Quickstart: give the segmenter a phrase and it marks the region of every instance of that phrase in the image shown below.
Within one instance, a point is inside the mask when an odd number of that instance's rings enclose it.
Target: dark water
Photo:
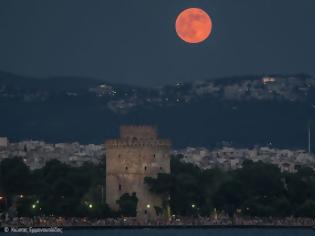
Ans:
[[[315,236],[315,232],[311,229],[140,229],[124,230],[118,229],[116,230],[84,230],[68,231],[64,231],[63,234],[57,233],[46,233],[34,234],[38,236],[49,235],[80,236],[132,236],[136,235],[143,236],[147,235],[152,236]],[[22,233],[9,233],[8,235],[27,235]],[[5,233],[0,234],[4,235]]]

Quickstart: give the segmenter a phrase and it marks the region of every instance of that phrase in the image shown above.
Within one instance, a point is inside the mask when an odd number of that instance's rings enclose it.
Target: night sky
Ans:
[[[22,75],[38,77],[67,76],[79,76],[100,78],[110,82],[132,84],[147,86],[154,86],[183,81],[188,81],[227,76],[255,74],[268,74],[315,73],[315,0],[309,0],[35,0],[0,0],[0,70],[16,73]],[[180,40],[176,34],[174,26],[177,15],[187,7],[199,7],[206,11],[213,19],[213,31],[210,38],[201,44],[191,45]]]

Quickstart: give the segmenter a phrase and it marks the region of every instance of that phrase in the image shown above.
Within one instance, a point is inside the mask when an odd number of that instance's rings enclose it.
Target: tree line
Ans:
[[[315,172],[310,168],[301,168],[295,173],[281,173],[280,169],[274,165],[260,162],[244,161],[242,169],[226,171],[217,168],[213,169],[203,170],[191,164],[181,162],[181,155],[171,157],[171,174],[159,174],[156,178],[146,177],[145,182],[149,189],[163,198],[163,209],[170,207],[172,214],[184,216],[207,216],[215,211],[219,212],[223,211],[232,216],[236,213],[244,215],[264,217],[271,216],[284,217],[288,216],[305,217],[315,217]],[[74,217],[106,217],[135,216],[138,201],[136,193],[125,193],[116,201],[120,208],[118,212],[112,211],[105,202],[105,162],[97,165],[86,163],[79,167],[72,167],[56,160],[50,160],[42,169],[30,170],[20,158],[9,158],[3,160],[0,164],[0,212],[15,207],[17,216],[35,216],[40,215]]]
[[[181,155],[171,158],[171,174],[159,174],[157,178],[146,177],[145,180],[149,186],[151,191],[164,196],[165,204],[170,206],[173,214],[184,216],[191,216],[195,215],[208,216],[215,210],[219,212],[223,211],[231,216],[237,213],[248,216],[269,217],[269,216],[280,217],[286,217],[290,216],[315,218],[315,173],[310,167],[302,167],[295,173],[282,173],[278,167],[272,164],[247,160],[243,162],[243,168],[229,171],[224,171],[219,168],[203,170],[191,164],[184,163],[180,161]]]

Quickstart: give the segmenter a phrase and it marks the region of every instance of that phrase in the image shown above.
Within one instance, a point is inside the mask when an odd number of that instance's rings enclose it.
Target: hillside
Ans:
[[[57,78],[37,79],[24,77],[0,71],[0,136],[8,136],[10,140],[16,141],[24,139],[37,139],[52,142],[65,142],[78,141],[84,143],[101,143],[107,138],[116,136],[120,124],[152,124],[158,126],[161,136],[171,138],[175,147],[194,146],[204,146],[211,147],[219,145],[223,142],[231,143],[235,146],[250,146],[258,144],[269,144],[277,147],[306,148],[307,126],[309,120],[315,120],[315,78],[307,75],[293,75],[289,76],[277,75],[267,77],[259,76],[252,76],[214,79],[189,83],[181,83],[155,88],[143,88],[126,85],[113,84],[89,78],[63,77]]]

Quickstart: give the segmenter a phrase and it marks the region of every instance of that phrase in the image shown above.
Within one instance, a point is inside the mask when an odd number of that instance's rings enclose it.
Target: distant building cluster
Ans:
[[[0,161],[6,158],[18,157],[22,158],[26,165],[28,165],[32,170],[41,168],[49,161],[55,159],[72,166],[81,166],[85,162],[98,163],[104,159],[105,150],[104,145],[97,145],[93,144],[85,145],[81,145],[77,142],[73,143],[61,143],[53,144],[47,143],[40,141],[35,141],[31,140],[14,143],[9,143],[7,138],[0,138]]]
[[[259,100],[266,101],[274,100],[281,101],[303,101],[308,98],[315,88],[315,77],[299,75],[294,76],[270,76],[235,78],[231,79],[227,78],[223,79],[195,81],[190,83],[178,83],[157,88],[151,89],[138,88],[127,86],[112,85],[103,83],[89,87],[85,91],[73,88],[59,93],[69,97],[85,96],[87,91],[90,94],[106,101],[107,108],[116,113],[125,114],[140,106],[173,106],[179,104],[191,103],[201,98],[210,97],[222,100],[251,101]],[[5,84],[0,86],[0,98],[9,99],[17,99],[24,102],[43,101],[50,99],[53,95],[51,91],[43,89],[13,89],[9,86]]]
[[[266,147],[259,147],[251,149],[240,149],[229,147],[224,147],[220,149],[213,150],[209,150],[205,148],[195,148],[189,147],[182,150],[174,151],[173,152],[174,155],[180,154],[184,155],[182,161],[187,163],[191,163],[201,168],[205,169],[209,169],[217,167],[226,170],[233,170],[237,169],[242,168],[243,161],[247,160],[251,160],[255,162],[261,161],[266,163],[270,163],[278,166],[282,172],[288,172],[292,173],[296,172],[299,168],[304,167],[309,167],[315,170],[315,157],[312,153],[308,153],[304,150],[297,150],[277,149]]]
[[[106,84],[102,84],[98,86],[93,88],[89,88],[89,92],[94,93],[99,97],[106,96],[115,96],[116,92],[117,93],[112,86]]]
[[[3,150],[7,149],[8,145],[8,138],[4,137],[0,137],[0,150],[3,149]]]
[[[172,86],[161,87],[146,93],[133,89],[126,93],[109,85],[103,84],[88,90],[100,97],[108,97],[109,100],[107,104],[108,108],[116,113],[127,113],[137,107],[142,105],[171,106],[180,103],[190,103],[201,97],[209,96],[224,100],[236,100],[240,101],[257,100],[273,100],[300,101],[306,98],[309,94],[311,89],[315,87],[315,78],[311,77],[303,78],[297,76],[285,77],[266,76],[262,78],[234,80],[212,80],[196,81],[189,84],[183,83],[178,83]]]
[[[241,168],[244,160],[251,160],[255,162],[260,161],[273,164],[278,166],[282,172],[286,171],[292,173],[296,172],[299,168],[306,166],[315,170],[315,155],[304,150],[297,150],[279,149],[267,147],[256,147],[251,149],[245,148],[235,148],[226,146],[219,149],[210,150],[206,148],[202,147],[197,148],[193,147],[189,147],[179,150],[173,150],[171,154],[176,155],[180,154],[183,156],[182,161],[187,163],[191,163],[203,169],[209,169],[217,167],[226,170],[233,170]],[[14,143],[10,143],[7,137],[0,137],[0,161],[6,158],[16,157],[20,157],[32,170],[41,168],[49,161],[55,159],[72,166],[80,166],[87,161],[96,164],[104,161],[106,147],[102,144],[98,145],[93,144],[83,145],[76,142],[72,143],[58,143],[54,144],[38,141],[28,140]]]
[[[214,82],[207,82],[203,81],[199,83],[194,83],[193,89],[197,95],[213,95],[218,97],[222,96],[223,99],[228,100],[266,100],[279,99],[293,101],[298,101],[304,99],[308,94],[310,89],[315,86],[315,80],[312,78],[302,79],[294,77],[285,78],[277,77],[264,77],[260,80],[244,80],[233,83],[222,84]]]

